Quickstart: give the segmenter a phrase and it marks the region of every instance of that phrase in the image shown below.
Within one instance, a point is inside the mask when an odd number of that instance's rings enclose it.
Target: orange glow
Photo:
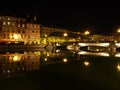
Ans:
[[[120,28],[116,31],[119,33],[120,33]]]
[[[91,33],[89,31],[84,31],[86,32],[83,34],[88,35]]]
[[[13,61],[16,62],[16,61],[20,61],[20,57],[16,55],[16,56],[13,57]]]
[[[120,65],[118,63],[117,68],[119,72],[120,70]]]
[[[66,63],[68,61],[67,58],[64,58],[63,61],[64,62]]]
[[[85,66],[89,66],[91,64],[87,61],[85,61],[84,64]]]
[[[47,61],[47,58],[45,58],[44,61]]]
[[[18,35],[16,34],[13,35],[14,39],[18,39]]]
[[[69,35],[66,33],[64,33],[63,36],[67,37]]]

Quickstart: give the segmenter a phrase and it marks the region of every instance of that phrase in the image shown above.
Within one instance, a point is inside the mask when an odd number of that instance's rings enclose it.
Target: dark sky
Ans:
[[[89,29],[92,33],[110,33],[115,32],[115,31],[120,25],[120,9],[119,7],[115,7],[111,5],[109,5],[105,3],[103,4],[98,2],[94,4],[95,3],[89,2],[85,2],[67,1],[58,0],[54,1],[50,0],[26,0],[18,0],[14,1],[11,0],[7,1],[2,1],[0,7],[0,13],[3,15],[12,15],[20,17],[26,17],[27,13],[28,14],[32,17],[35,13],[37,16],[37,21],[42,24],[45,25],[47,25],[59,27],[70,29],[70,30],[83,32],[85,29]]]

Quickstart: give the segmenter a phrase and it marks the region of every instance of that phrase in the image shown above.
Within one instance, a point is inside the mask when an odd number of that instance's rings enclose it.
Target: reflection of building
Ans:
[[[41,43],[46,44],[56,42],[75,42],[79,36],[80,35],[75,32],[70,31],[66,29],[60,28],[47,27],[39,24],[29,22],[28,23],[26,19],[22,18],[7,16],[1,16],[0,19],[0,42],[6,41],[7,42],[24,42],[24,44],[39,44]],[[34,21],[36,21],[36,17],[34,17]]]
[[[30,71],[39,70],[40,66],[40,56],[39,52],[31,53],[26,53],[26,52],[22,54],[17,53],[11,54],[10,53],[6,54],[0,55],[0,78],[5,78],[9,77],[16,76],[20,75],[26,72],[26,71]]]
[[[31,44],[31,43],[36,44],[40,44],[40,25],[39,24],[27,23],[26,26],[26,33],[25,33],[27,37],[26,36],[27,40],[26,38],[26,43]]]
[[[1,16],[0,19],[0,38],[1,40],[12,41],[23,41],[25,36],[25,31],[26,27],[25,29],[26,25],[25,27],[26,21],[26,19],[13,17],[7,16]]]

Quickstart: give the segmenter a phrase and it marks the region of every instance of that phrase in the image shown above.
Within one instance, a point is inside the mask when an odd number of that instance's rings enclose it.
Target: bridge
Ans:
[[[66,49],[73,50],[80,50],[81,47],[92,46],[104,47],[104,48],[110,52],[116,52],[116,49],[119,48],[120,48],[120,43],[110,42],[98,42],[100,43],[96,42],[97,43],[93,42],[79,42],[75,44],[71,44],[66,46],[68,48]]]
[[[81,47],[88,46],[97,46],[106,47],[110,46],[110,43],[79,43],[77,44]]]

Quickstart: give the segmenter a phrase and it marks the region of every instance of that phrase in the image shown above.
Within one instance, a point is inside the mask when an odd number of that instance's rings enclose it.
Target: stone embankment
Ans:
[[[6,51],[19,50],[44,50],[45,48],[43,47],[47,46],[45,44],[35,45],[9,45],[5,44],[7,45],[0,45],[0,51],[1,51],[5,50],[3,51],[7,50]]]

